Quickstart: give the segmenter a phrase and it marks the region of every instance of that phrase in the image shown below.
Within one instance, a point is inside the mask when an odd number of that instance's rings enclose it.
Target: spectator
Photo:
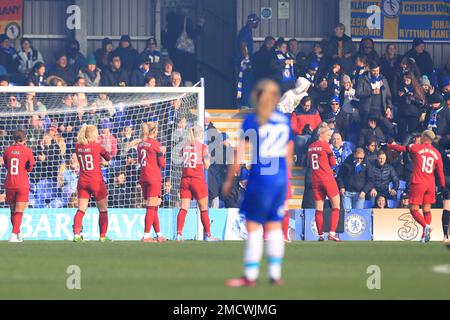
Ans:
[[[294,60],[294,74],[295,78],[297,78],[304,74],[306,70],[308,63],[306,54],[302,51],[300,51],[298,41],[294,38],[293,38],[288,41],[288,51],[291,56]]]
[[[352,58],[356,52],[356,49],[351,38],[345,34],[345,25],[339,22],[334,29],[335,35],[333,35],[329,41],[327,48],[327,54],[332,61],[342,66],[344,73],[349,74],[353,71]]]
[[[398,50],[396,44],[390,42],[386,47],[385,52],[382,56],[380,63],[380,71],[386,78],[388,82],[391,89],[393,89],[393,83],[395,80],[395,73],[403,57],[402,55],[398,54]]]
[[[338,173],[340,168],[344,163],[347,158],[352,154],[352,152],[351,148],[347,142],[344,142],[342,137],[340,133],[336,132],[332,134],[331,141],[331,148],[333,152],[337,164],[335,169],[336,173]]]
[[[196,69],[197,71],[196,55],[195,40],[202,32],[205,21],[204,17],[200,17],[195,25],[189,17],[187,9],[182,9],[177,12],[169,12],[166,17],[167,24],[165,29],[162,34],[162,44],[167,50],[171,59],[174,63],[174,69],[182,74],[187,82],[194,83],[197,79]]]
[[[63,172],[61,169],[59,173],[58,181],[62,190],[62,206],[64,207],[68,206],[70,200],[73,196],[77,194],[77,188],[79,172],[80,169],[77,157],[75,153],[71,153],[69,158],[65,166]]]
[[[242,200],[244,192],[245,192],[247,185],[249,173],[247,168],[244,165],[241,169],[239,176],[236,176],[233,183],[233,186],[230,192],[227,196],[222,198],[224,203],[225,208],[238,208]]]
[[[425,42],[419,38],[415,38],[412,44],[412,48],[405,55],[406,57],[413,58],[418,67],[420,71],[421,75],[426,75],[430,80],[433,74],[433,62],[430,54],[426,50]]]
[[[96,64],[100,70],[104,71],[104,70],[108,69],[110,60],[109,61],[109,57],[113,50],[113,45],[111,39],[107,37],[106,37],[102,39],[102,47],[98,49],[94,52],[94,55],[96,60]]]
[[[425,75],[421,77],[419,81],[425,96],[425,101],[428,102],[428,98],[435,92],[435,88],[432,86],[430,81],[426,75]]]
[[[38,145],[39,145],[39,141],[42,136],[44,133],[44,126],[38,114],[34,114],[29,118],[28,125],[26,126],[27,138],[27,142],[30,148],[34,149],[35,151]]]
[[[365,147],[366,161],[369,164],[373,166],[376,164],[378,158],[377,147],[377,140],[374,139],[376,138],[374,138],[367,140],[367,141],[364,147]]]
[[[172,188],[172,183],[171,185],[170,177],[165,177],[164,180],[163,190],[163,194],[161,198],[162,199],[161,206],[165,208],[168,208],[179,207],[179,194],[176,190]]]
[[[10,40],[6,34],[0,34],[0,65],[4,66],[8,73],[8,74],[12,75],[17,73],[20,62],[19,57],[14,47],[11,45]]]
[[[137,50],[132,47],[131,39],[129,35],[122,35],[119,43],[119,47],[114,50],[114,56],[119,56],[121,62],[122,68],[128,72],[138,68],[139,58],[139,54]]]
[[[144,57],[148,58],[149,61],[151,66],[152,71],[156,74],[160,74],[162,70],[162,65],[161,54],[159,50],[157,48],[157,41],[155,37],[151,37],[147,40],[146,47],[141,53],[141,58]]]
[[[391,93],[387,80],[380,72],[380,67],[374,60],[370,64],[370,71],[368,73],[358,80],[356,90],[356,97],[360,99],[359,106],[360,117],[363,124],[367,123],[369,115],[372,115],[380,118],[385,116],[388,108],[392,108]]]
[[[170,59],[166,59],[164,63],[164,71],[160,76],[158,82],[159,86],[166,87],[170,87],[171,85],[171,78],[173,71],[173,63]]]
[[[369,195],[373,203],[378,195],[383,195],[386,197],[396,197],[399,184],[399,180],[396,172],[391,165],[386,163],[387,157],[385,151],[379,151],[376,164],[370,167],[369,172],[371,178],[373,182],[373,187],[370,191]],[[390,188],[391,182],[392,184],[392,188]]]
[[[109,199],[108,203],[110,207],[115,208],[128,208],[132,205],[130,201],[130,197],[127,193],[127,189],[126,176],[125,172],[120,171],[115,175],[113,185],[109,189]]]
[[[450,129],[450,109],[444,104],[442,96],[436,92],[431,96],[430,96],[428,101],[429,105],[425,118],[422,129],[428,129],[433,130],[436,135],[443,137],[447,135]]]
[[[138,203],[142,203],[142,202],[137,194],[137,190],[139,175],[139,168],[137,151],[135,148],[131,148],[128,153],[126,158],[124,170],[126,177],[126,187],[125,194],[129,195],[130,200],[130,206],[134,206]],[[123,166],[121,164],[121,169]]]
[[[378,117],[374,116],[369,116],[368,123],[368,127],[363,129],[361,132],[359,139],[358,146],[362,146],[367,145],[368,142],[372,141],[376,141],[377,145],[386,142],[386,139],[384,134],[380,127],[378,125]]]
[[[330,101],[333,96],[332,90],[329,87],[328,81],[326,77],[321,77],[323,78],[318,79],[318,86],[314,87],[311,93],[311,98],[314,106],[319,112],[322,116],[329,112],[329,105]]]
[[[86,58],[80,51],[80,45],[78,41],[74,39],[68,42],[66,52],[69,66],[72,66],[76,73],[78,73],[80,69],[85,68],[87,64],[86,62]]]
[[[85,78],[81,76],[77,76],[73,85],[75,87],[86,87],[86,82]]]
[[[129,83],[129,79],[126,70],[122,68],[121,57],[116,53],[112,53],[110,56],[110,67],[103,71],[101,79],[102,86],[127,86]]]
[[[28,85],[39,86],[47,86],[46,68],[45,64],[42,62],[37,62],[30,73],[28,80]]]
[[[379,209],[388,209],[387,201],[385,196],[382,194],[381,194],[376,197],[374,203],[375,201],[374,208]]]
[[[278,104],[278,109],[282,112],[287,114],[291,114],[299,104],[303,97],[308,96],[307,92],[309,91],[310,83],[306,78],[300,77],[296,81],[296,87],[284,93],[280,100]]]
[[[10,95],[7,100],[6,104],[3,106],[1,106],[2,110],[1,109],[2,112],[15,113],[27,111],[25,110],[25,106],[21,104],[21,103],[16,95]]]
[[[287,50],[287,44],[283,38],[279,38],[275,44],[270,66],[272,77],[280,86],[282,93],[283,93],[295,87],[294,60]]]
[[[263,44],[259,50],[253,55],[252,63],[253,75],[255,82],[256,82],[264,78],[270,78],[269,66],[271,61],[272,49],[276,41],[272,36],[265,37],[265,39]]]
[[[349,116],[340,106],[340,101],[338,96],[334,96],[330,101],[331,111],[333,114],[336,120],[336,127],[337,131],[341,134],[342,139],[346,140],[349,126]]]
[[[363,78],[369,70],[368,60],[367,57],[362,54],[357,54],[355,60],[355,69],[352,74],[353,83],[356,85],[358,83],[359,79]]]
[[[318,77],[323,76],[326,72],[329,66],[329,62],[324,53],[324,49],[325,47],[322,42],[316,42],[314,45],[313,50],[308,56],[308,65],[314,64],[315,66],[317,63],[317,69]]]
[[[182,81],[181,74],[178,72],[173,72],[171,78],[171,83],[172,87],[178,87],[182,86]]]
[[[156,87],[157,85],[157,81],[155,76],[154,75],[150,75],[146,80],[145,87]]]
[[[442,94],[446,100],[449,98],[450,94],[450,78],[445,78],[443,81],[441,89]]]
[[[22,50],[18,53],[20,64],[18,70],[24,77],[28,77],[28,76],[33,70],[35,65],[40,62],[43,66],[44,61],[40,52],[32,47],[30,39],[26,38],[22,38],[20,42]]]
[[[339,96],[339,100],[343,110],[350,115],[351,122],[359,122],[359,113],[357,108],[359,100],[355,97],[356,92],[352,84],[351,78],[347,75],[343,75],[342,79],[343,87]]]
[[[6,75],[0,75],[0,86],[9,86],[10,84],[9,77]]]
[[[414,74],[415,78],[418,79],[422,76],[421,75],[418,67],[413,58],[404,56],[401,60],[399,65],[397,67],[394,74],[393,83],[392,81],[393,86],[391,91],[395,93],[397,93],[402,84],[403,79],[403,75],[409,72],[410,73]],[[396,102],[398,101],[393,100]]]
[[[403,82],[398,93],[399,99],[398,110],[397,114],[398,118],[398,139],[403,142],[411,134],[416,131],[419,123],[419,117],[421,113],[421,110],[425,103],[425,96],[422,88],[413,74],[408,72],[403,75]]]
[[[334,63],[331,68],[331,71],[327,73],[326,77],[331,91],[333,95],[338,96],[340,95],[341,89],[341,67],[339,63]]]
[[[53,75],[52,75],[47,78],[46,83],[47,86],[53,86],[58,87],[63,86],[67,86],[67,83],[61,78],[57,76]]]
[[[118,147],[120,154],[121,158],[125,159],[126,156],[131,148],[136,148],[138,144],[140,141],[136,136],[133,128],[133,124],[131,120],[127,120],[124,124],[123,128],[120,134],[119,139]]]
[[[363,37],[360,42],[359,50],[359,54],[360,54],[366,57],[367,59],[368,64],[374,62],[378,65],[380,65],[380,58],[374,47],[374,42],[372,38],[368,37]]]
[[[299,105],[293,112],[291,116],[291,126],[295,135],[295,147],[297,158],[299,163],[304,163],[306,160],[306,156],[305,149],[308,142],[311,137],[312,132],[322,121],[320,116],[317,110],[312,107],[311,100],[310,96],[306,96],[302,98]]]
[[[398,208],[405,209],[409,208],[409,195],[405,192],[401,194],[400,200]]]
[[[101,81],[101,71],[96,65],[96,61],[94,56],[92,55],[88,55],[86,62],[88,66],[81,69],[80,70],[78,76],[83,78],[87,87],[96,87],[100,85]]]
[[[99,110],[104,110],[106,111],[108,116],[111,117],[113,117],[115,113],[115,108],[111,100],[110,100],[108,95],[103,93],[100,93],[94,102]]]
[[[438,73],[438,82],[439,88],[443,88],[448,85],[450,84],[450,57],[448,57],[446,64]]]
[[[364,209],[366,193],[367,195],[373,187],[373,183],[369,174],[369,170],[370,166],[365,159],[365,154],[363,148],[358,148],[353,155],[352,155],[342,164],[337,177],[337,181],[340,191],[340,193],[343,198],[343,205],[345,210],[360,209]]]
[[[148,57],[144,56],[141,55],[140,60],[140,65],[138,69],[130,72],[130,82],[131,86],[140,87],[141,87],[145,86],[146,80],[150,75],[151,74],[150,67],[150,61]]]
[[[66,54],[67,53],[57,53],[55,56],[56,60],[56,64],[49,74],[52,75],[56,76],[60,78],[68,85],[73,85],[74,82],[77,75],[77,73],[73,67],[68,64],[68,58]]]
[[[89,107],[86,113],[85,111],[82,117],[82,124],[94,125],[97,126],[101,124],[101,121],[103,117],[102,111],[101,111],[97,109],[97,105],[93,102]],[[81,107],[80,105],[80,108],[85,109]]]
[[[314,61],[310,63],[309,63],[304,77],[310,82],[310,90],[312,90],[315,86],[315,80],[319,66],[317,62],[318,61]]]
[[[111,123],[109,119],[106,118],[102,120],[101,127],[101,132],[99,136],[99,142],[102,146],[113,158],[117,155],[118,151],[118,145],[116,137],[111,133],[111,129],[112,127]]]

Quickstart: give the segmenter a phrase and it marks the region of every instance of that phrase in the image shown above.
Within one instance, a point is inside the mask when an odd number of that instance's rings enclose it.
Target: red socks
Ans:
[[[160,227],[158,213],[158,207],[155,207],[154,215],[153,226],[154,229],[156,234],[158,234],[160,231]]]
[[[209,213],[208,215],[208,210],[203,210],[205,211],[201,211],[201,216],[200,214],[201,221],[203,225],[204,229],[204,233],[209,237],[211,236],[210,224]]]
[[[180,209],[177,218],[177,234],[182,235],[182,233],[186,217],[187,213],[187,210],[184,209]]]
[[[431,212],[423,212],[424,219],[427,225],[430,225],[431,224],[431,220],[432,216],[431,217]]]
[[[82,225],[82,221],[85,214],[86,213],[80,210],[77,210],[76,215],[75,213],[73,229],[74,234],[79,234],[81,233]]]
[[[315,220],[318,233],[321,237],[323,234],[323,211],[316,210],[315,215]]]
[[[427,223],[424,217],[424,216],[421,215],[418,210],[411,210],[411,212],[410,212],[414,219],[423,227],[425,227]],[[429,219],[431,223],[431,214],[429,218]]]
[[[287,240],[288,240],[288,234],[290,218],[289,211],[290,210],[286,210],[283,219],[282,224],[284,239]]]
[[[145,233],[150,233],[151,229],[152,226],[154,222],[155,212],[155,208],[158,208],[154,206],[148,206],[146,209],[144,234]]]
[[[17,234],[21,233],[20,232],[20,228],[22,221],[23,216],[23,212],[13,212],[15,213],[11,216],[11,220],[13,227],[12,233]]]
[[[340,210],[336,208],[333,208],[331,212],[330,230],[330,232],[336,232],[337,226],[338,226],[339,218],[339,212]]]
[[[106,237],[107,230],[108,226],[108,216],[107,211],[103,211],[105,212],[100,212],[99,217],[100,239],[101,238]]]

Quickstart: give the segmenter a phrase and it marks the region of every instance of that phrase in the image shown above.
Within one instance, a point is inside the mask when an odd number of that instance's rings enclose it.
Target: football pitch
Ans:
[[[227,288],[224,284],[226,279],[241,275],[243,242],[229,242],[207,243],[196,241],[157,243],[123,242],[100,243],[92,241],[78,244],[66,241],[32,241],[16,244],[1,241],[0,246],[1,257],[0,270],[0,299],[299,299],[450,299],[450,251],[440,242],[426,244],[401,242],[348,242],[338,243],[298,242],[287,244],[284,268],[284,286],[272,288],[267,281],[265,260],[257,288]],[[368,279],[373,273],[367,273],[368,266],[379,266],[381,288],[369,290],[367,286]],[[81,289],[68,290],[67,279],[73,275],[69,266],[79,266]],[[437,268],[442,272],[432,271]]]

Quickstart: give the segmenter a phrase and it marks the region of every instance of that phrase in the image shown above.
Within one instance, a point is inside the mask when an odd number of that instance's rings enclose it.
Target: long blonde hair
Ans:
[[[157,128],[157,123],[155,122],[143,122],[141,126],[141,139],[144,140],[145,140],[152,136],[154,137],[156,136]]]
[[[94,140],[92,141],[97,141],[98,137],[98,130],[96,126],[92,125],[83,124],[78,133],[77,138],[77,142],[83,145],[87,145],[89,143],[89,139]]]

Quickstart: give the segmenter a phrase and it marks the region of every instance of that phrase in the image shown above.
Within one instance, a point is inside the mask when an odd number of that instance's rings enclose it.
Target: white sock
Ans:
[[[158,232],[157,235],[157,237],[161,237],[161,232]]]
[[[278,280],[281,278],[281,270],[284,253],[285,244],[283,234],[281,229],[276,230],[272,230],[267,232],[266,250],[267,253],[268,263],[269,264],[268,269],[269,276],[271,279]]]
[[[262,258],[263,250],[263,242],[262,231],[258,231],[249,233],[248,238],[246,242],[244,254],[244,263],[245,265],[244,270],[244,274],[247,279],[251,281],[255,281],[259,275],[260,262]]]
[[[149,239],[150,237],[150,233],[144,233],[144,237],[143,235],[144,239]]]

